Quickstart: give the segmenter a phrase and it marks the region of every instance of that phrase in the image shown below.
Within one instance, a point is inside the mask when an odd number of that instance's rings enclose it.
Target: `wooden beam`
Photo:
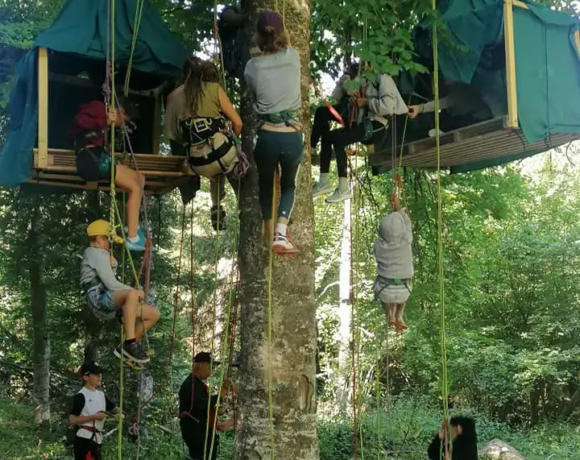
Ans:
[[[529,6],[525,3],[523,1],[517,0],[513,0],[513,5],[520,8],[525,9],[529,9]]]
[[[504,34],[506,61],[507,95],[508,107],[508,128],[519,128],[518,119],[517,88],[516,79],[515,43],[514,24],[514,13],[513,15],[514,0],[504,0]]]
[[[38,162],[37,167],[41,169],[46,168],[48,164],[48,77],[48,54],[46,48],[39,48],[38,53],[38,132],[37,136],[38,140]]]
[[[155,155],[159,155],[160,140],[161,130],[161,96],[158,95],[155,99],[155,103],[153,120],[152,139],[152,153]]]

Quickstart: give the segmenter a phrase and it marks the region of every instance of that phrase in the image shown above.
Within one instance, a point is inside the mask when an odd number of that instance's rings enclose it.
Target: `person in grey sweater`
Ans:
[[[401,207],[397,195],[392,195],[392,202],[395,211],[381,218],[378,229],[378,237],[374,245],[374,249],[378,273],[373,288],[375,296],[382,304],[388,319],[388,323],[396,328],[398,333],[407,328],[403,318],[405,307],[412,290],[412,278],[414,274],[412,247],[413,237],[411,221],[405,209]]]
[[[258,19],[256,40],[262,54],[253,58],[247,63],[244,74],[248,89],[255,99],[254,108],[259,120],[254,151],[254,156],[259,178],[259,198],[263,222],[263,235],[266,242],[272,245],[273,252],[280,254],[292,254],[297,252],[288,235],[287,229],[295,202],[296,178],[303,156],[303,127],[301,121],[301,65],[299,53],[291,47],[282,16],[275,11],[263,11]],[[274,229],[273,224],[274,177],[278,169],[280,173],[280,197]],[[272,232],[274,237],[271,242]]]
[[[345,120],[346,126],[323,134],[321,138],[320,165],[320,178],[313,191],[313,198],[333,193],[326,201],[330,203],[339,203],[352,197],[348,182],[348,166],[346,150],[346,146],[360,142],[368,145],[373,144],[384,134],[392,115],[408,114],[408,109],[400,94],[396,85],[391,76],[384,74],[379,74],[374,82],[363,79],[362,89],[353,93],[346,88],[349,78],[345,78],[334,91],[334,97],[341,97],[345,94],[351,95],[351,104],[357,108],[355,119],[351,122]],[[330,164],[333,150],[336,157],[339,180],[338,188],[334,190],[329,181]],[[367,70],[372,70],[371,66],[367,65]]]
[[[145,363],[149,361],[149,357],[137,342],[159,319],[159,311],[151,306],[142,304],[145,296],[143,292],[120,282],[116,278],[114,272],[118,264],[111,252],[110,243],[108,237],[110,231],[108,221],[98,220],[87,226],[87,234],[90,240],[90,246],[86,248],[82,260],[80,270],[80,281],[86,296],[89,308],[99,319],[108,320],[120,316],[123,322],[125,343],[117,347],[113,353],[118,357],[123,356],[137,363]]]

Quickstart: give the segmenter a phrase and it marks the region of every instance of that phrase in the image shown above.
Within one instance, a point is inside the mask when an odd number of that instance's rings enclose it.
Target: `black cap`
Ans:
[[[221,362],[219,361],[212,360],[211,354],[207,352],[201,352],[194,356],[194,363],[211,363],[216,366],[221,364]]]
[[[103,373],[103,369],[95,362],[84,362],[80,368],[80,373],[82,376],[87,375],[98,375]]]

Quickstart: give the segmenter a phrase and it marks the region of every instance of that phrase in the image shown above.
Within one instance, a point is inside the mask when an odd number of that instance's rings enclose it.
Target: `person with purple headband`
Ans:
[[[289,254],[297,252],[287,235],[287,227],[295,201],[296,176],[303,157],[303,144],[302,125],[300,119],[301,97],[301,74],[300,55],[290,45],[282,17],[274,11],[263,11],[258,18],[256,42],[262,54],[253,58],[247,63],[244,74],[247,85],[255,98],[255,109],[260,121],[254,153],[259,176],[259,196],[263,222],[264,239],[272,246],[273,251],[280,254]],[[280,201],[277,212],[277,220],[273,242],[271,242],[274,186],[274,177],[279,166],[281,170],[280,185]]]

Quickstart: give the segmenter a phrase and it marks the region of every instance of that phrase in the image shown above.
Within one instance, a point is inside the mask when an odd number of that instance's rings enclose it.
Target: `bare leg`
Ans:
[[[141,292],[137,290],[124,290],[122,291],[116,291],[114,295],[114,302],[118,305],[122,305],[125,340],[130,340],[135,339],[135,328],[136,321],[140,312],[140,302]]]
[[[395,312],[393,308],[392,309],[392,304],[381,302],[382,305],[387,319],[388,327],[395,324]]]
[[[159,318],[159,310],[149,305],[143,305],[140,309],[139,315],[135,326],[135,338],[138,340],[144,336],[145,332],[149,331],[158,320]]]
[[[400,304],[396,304],[396,322],[399,328],[403,329],[407,329],[408,327],[404,321],[403,316],[406,305],[406,303],[402,303]]]
[[[136,238],[139,224],[139,215],[141,202],[145,180],[142,174],[122,164],[118,164],[116,167],[116,173],[115,184],[128,192],[127,209],[127,218],[128,238]]]

